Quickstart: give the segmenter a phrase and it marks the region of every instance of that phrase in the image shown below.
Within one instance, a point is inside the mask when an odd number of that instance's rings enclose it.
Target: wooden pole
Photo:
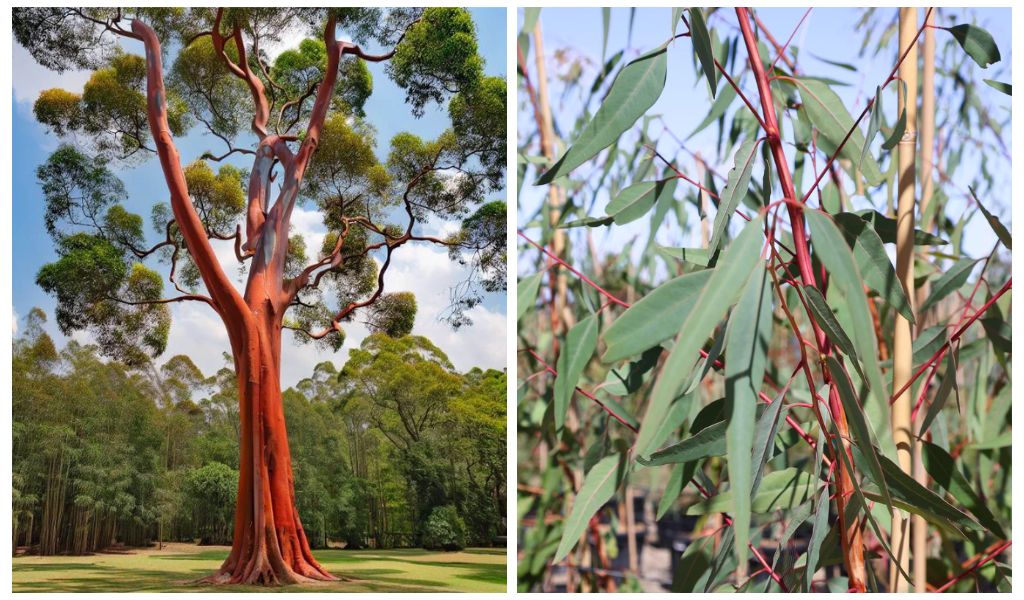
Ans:
[[[926,17],[926,27],[923,34],[923,63],[921,83],[921,101],[920,170],[921,192],[920,211],[924,230],[931,232],[935,218],[928,213],[933,191],[933,174],[935,119],[935,37],[934,33],[935,9],[931,8]],[[927,521],[919,515],[914,515],[912,522],[912,544],[914,591],[918,593],[927,593],[927,548],[928,528]],[[928,478],[921,458],[922,446],[921,441],[915,438],[913,447],[914,479],[927,488]],[[930,325],[932,320],[929,315],[917,314],[918,332]],[[930,291],[927,281],[918,292],[917,305],[921,304]],[[914,424],[914,430],[918,432],[925,411],[919,411],[917,420]]]
[[[915,297],[913,274],[913,242],[915,198],[915,162],[917,115],[918,58],[915,39],[917,31],[917,8],[901,8],[899,15],[899,43],[897,57],[910,48],[899,69],[900,81],[898,111],[906,113],[906,129],[898,145],[897,263],[896,272],[912,304]],[[908,592],[908,583],[899,571],[909,572],[910,561],[909,534],[910,521],[906,512],[894,508],[892,512],[891,548],[894,554],[889,574],[889,592]],[[912,391],[908,388],[896,398],[890,410],[898,462],[904,473],[912,474],[912,442],[911,425]],[[897,314],[895,320],[893,361],[893,392],[899,391],[912,375],[912,333],[909,321]]]

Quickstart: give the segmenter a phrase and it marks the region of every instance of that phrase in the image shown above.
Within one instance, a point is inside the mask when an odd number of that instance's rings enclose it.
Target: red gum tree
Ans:
[[[45,91],[36,105],[37,118],[57,133],[85,132],[107,156],[91,160],[65,146],[38,172],[48,201],[47,224],[57,243],[59,260],[41,269],[37,282],[58,299],[58,323],[64,331],[93,328],[109,354],[131,364],[163,351],[169,323],[168,302],[205,302],[221,317],[229,338],[239,385],[241,429],[239,486],[232,549],[219,571],[205,580],[214,583],[277,584],[336,579],[312,557],[295,504],[293,477],[280,388],[282,328],[296,329],[302,337],[340,347],[344,339],[342,325],[362,309],[370,329],[403,336],[411,329],[416,305],[407,294],[384,294],[385,276],[396,250],[412,241],[439,244],[484,277],[470,282],[454,305],[452,320],[458,326],[483,292],[504,289],[504,202],[489,202],[464,219],[461,231],[446,238],[418,234],[416,225],[429,217],[458,218],[503,186],[505,151],[505,81],[483,76],[472,21],[463,9],[361,9],[273,11],[258,9],[137,10],[130,19],[119,9],[24,9],[15,11],[16,38],[45,66],[56,69],[111,66],[96,72],[80,98],[62,90]],[[373,158],[372,141],[345,146],[346,125],[334,124],[341,137],[321,170],[359,173],[361,185],[322,193],[331,177],[319,176],[312,192],[302,187],[330,123],[329,113],[340,110],[348,123],[358,119],[368,90],[366,69],[347,61],[392,62],[388,75],[407,90],[413,116],[423,115],[424,104],[454,95],[449,107],[454,127],[429,143],[408,134],[396,135],[386,169]],[[171,200],[165,240],[146,250],[141,242],[141,218],[128,214],[115,203],[124,188],[104,167],[112,147],[124,158],[148,149],[157,154]],[[229,146],[224,157],[237,153],[253,156],[246,187],[238,170],[206,179],[183,166],[172,135],[183,130],[182,98],[199,89],[210,109],[194,115]],[[225,75],[213,85],[166,89],[160,39],[164,33],[181,41],[179,56],[210,41],[212,62]],[[318,258],[301,268],[302,246],[289,232],[294,205],[305,194],[320,206],[330,233]],[[243,83],[252,107],[253,150],[234,145],[222,96],[229,94],[231,77]],[[322,46],[312,39],[271,67],[259,49],[259,42],[300,23],[321,32]],[[210,239],[232,240],[238,263],[249,263],[244,291],[237,290],[215,253]],[[102,42],[110,34],[143,43],[145,51],[144,72],[130,78],[127,56]],[[164,298],[160,277],[137,262],[159,252],[169,253],[170,281],[182,294]],[[197,183],[230,188],[229,198],[244,192],[244,203],[200,199]],[[356,44],[336,39],[341,26],[357,40],[372,39],[391,50],[374,56]],[[183,289],[175,279],[180,259],[207,292]],[[331,280],[339,290],[339,305],[331,309],[318,289]],[[97,100],[106,71],[124,89]],[[382,221],[389,203],[406,221],[398,225]],[[345,162],[361,148],[366,156],[357,168]],[[355,98],[339,85],[339,73],[346,73]],[[109,96],[139,100],[127,108]],[[96,125],[97,114],[113,115],[108,123]],[[307,114],[303,133],[292,129]],[[272,181],[281,182],[273,203]],[[372,253],[384,254],[379,269]],[[223,232],[234,224],[234,236]]]

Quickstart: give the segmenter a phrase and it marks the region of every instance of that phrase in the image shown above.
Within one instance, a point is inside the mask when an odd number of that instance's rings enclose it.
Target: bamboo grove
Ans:
[[[16,551],[42,554],[80,554],[174,542],[231,545],[239,472],[238,444],[240,421],[236,376],[228,361],[216,374],[204,375],[186,355],[173,356],[161,365],[130,366],[102,359],[96,347],[72,341],[59,350],[46,332],[46,314],[36,308],[24,320],[14,348],[13,415],[13,507],[12,543]],[[339,371],[330,361],[315,366],[310,375],[283,393],[296,478],[296,503],[312,547],[372,548],[490,546],[504,534],[505,486],[505,375],[497,370],[456,372],[443,352],[423,337],[411,336],[395,339],[380,335],[368,337]],[[428,523],[436,512],[462,533],[455,539],[437,540]],[[410,415],[421,425],[411,434],[397,424]]]
[[[1008,591],[1011,541],[1011,237],[999,214],[1009,209],[1009,70],[994,39],[967,9],[794,10],[789,31],[766,27],[768,9],[661,9],[663,27],[633,27],[638,9],[601,9],[600,56],[550,45],[560,35],[537,8],[523,10],[518,45],[519,119],[518,428],[519,590],[613,591],[650,589],[640,564],[644,547],[680,540],[666,585],[675,591]],[[833,27],[863,40],[861,47],[799,47],[802,27]],[[887,75],[866,81],[852,61],[883,61]],[[609,35],[614,11],[629,13],[628,40]],[[693,111],[692,131],[676,131],[672,111]],[[665,85],[681,69],[691,71],[694,88]],[[859,96],[842,90],[858,84]]]

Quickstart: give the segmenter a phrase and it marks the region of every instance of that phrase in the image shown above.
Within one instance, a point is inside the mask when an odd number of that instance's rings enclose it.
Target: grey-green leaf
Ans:
[[[716,96],[717,86],[717,78],[711,39],[701,8],[689,8],[690,18],[690,31],[693,48],[707,80],[712,97]]]
[[[691,138],[698,133],[723,116],[730,105],[737,97],[735,90],[732,86],[724,86],[722,92],[718,94],[710,109],[709,113],[695,129],[687,137],[687,139]]]
[[[1010,233],[1000,220],[987,210],[978,198],[973,187],[968,186],[971,194],[987,221],[997,236],[1000,241],[1008,250],[1012,250],[1012,238]]]
[[[918,435],[923,438],[932,423],[944,406],[950,393],[953,389],[958,387],[956,380],[956,370],[955,351],[951,350],[947,352],[946,369],[939,387],[922,421]]]
[[[958,502],[969,510],[988,530],[1001,539],[1007,539],[1007,535],[995,518],[982,498],[975,493],[966,477],[961,473],[954,460],[943,448],[922,439],[922,453],[923,463],[927,472],[937,484],[950,493]]]
[[[712,234],[708,250],[709,256],[713,256],[718,249],[730,220],[742,199],[747,193],[755,160],[757,143],[755,139],[747,139],[737,151],[734,158],[734,165],[728,174],[726,184],[719,196],[719,203],[713,226]]]
[[[928,297],[919,309],[919,313],[923,313],[950,294],[954,292],[964,285],[970,275],[971,271],[978,261],[974,259],[962,259],[955,263],[932,284],[932,290]]]
[[[556,430],[562,430],[568,405],[580,376],[595,351],[598,335],[598,322],[597,315],[590,315],[579,322],[570,329],[562,346],[557,362],[557,367],[558,374],[554,383],[554,414]]]
[[[793,467],[770,473],[763,478],[761,485],[752,502],[752,511],[759,514],[791,508],[799,505],[814,495],[817,481],[811,474]],[[695,515],[729,511],[733,504],[732,489],[720,493],[702,502],[692,505],[687,511],[687,515]]]
[[[836,93],[824,82],[817,80],[804,78],[796,81],[800,88],[804,107],[810,120],[833,146],[838,147],[846,137],[849,132],[853,130],[840,153],[841,157],[857,163],[863,153],[865,142],[864,134],[854,126],[854,120]],[[874,157],[868,156],[861,163],[861,171],[870,185],[879,185],[885,180]]]
[[[809,592],[811,588],[811,582],[817,566],[822,543],[829,530],[828,518],[829,514],[829,489],[827,485],[822,487],[815,507],[812,532],[807,551],[807,567],[805,571],[805,590]]]
[[[656,181],[645,181],[628,186],[619,192],[608,204],[605,210],[607,214],[613,218],[615,223],[621,225],[637,220],[649,212],[659,200],[672,197],[678,181],[676,176]]]
[[[719,261],[679,330],[679,334],[655,386],[635,444],[636,456],[641,457],[650,452],[655,430],[664,419],[671,404],[685,384],[699,356],[698,351],[727,312],[738,300],[745,283],[761,261],[763,216],[758,216],[749,223],[723,252]],[[652,320],[656,326],[666,330],[669,326],[661,316],[656,314]]]
[[[548,184],[555,179],[566,175],[610,145],[634,124],[659,98],[664,88],[667,75],[667,59],[666,44],[636,59],[625,66],[616,77],[604,101],[592,120],[586,125],[579,136],[558,162],[540,176],[535,185]]]
[[[912,324],[916,323],[914,313],[905,293],[903,286],[898,279],[880,236],[863,219],[851,213],[839,213],[834,216],[835,221],[851,244],[854,258],[866,285],[881,296],[885,301]]]
[[[984,82],[991,87],[1009,96],[1012,96],[1012,88],[1011,84],[989,79],[983,79]]]
[[[831,309],[817,289],[811,286],[803,286],[804,294],[810,309],[815,320],[835,346],[847,356],[857,362],[858,357],[853,343],[842,328]]]
[[[659,286],[625,311],[602,333],[606,348],[601,358],[606,364],[636,355],[672,337],[680,328],[692,309],[697,298],[709,281],[712,271],[704,270],[677,277]]]
[[[865,141],[857,164],[860,169],[866,155],[871,142],[880,129],[883,116],[881,87],[876,85],[876,90],[875,99],[871,108],[871,115]]]
[[[992,36],[983,28],[969,24],[960,24],[947,29],[959,43],[970,57],[983,69],[1001,60],[1000,52]]]
[[[517,295],[517,321],[522,318],[525,313],[534,307],[538,293],[541,280],[545,273],[543,271],[526,277],[522,279],[518,282]]]
[[[564,526],[561,540],[553,560],[557,562],[562,560],[576,544],[585,530],[590,519],[613,495],[622,477],[621,455],[617,453],[606,457],[599,462],[587,473]]]

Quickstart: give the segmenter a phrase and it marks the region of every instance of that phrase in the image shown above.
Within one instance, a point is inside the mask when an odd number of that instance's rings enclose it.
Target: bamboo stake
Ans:
[[[924,230],[931,232],[935,218],[928,213],[933,189],[932,175],[934,155],[935,113],[935,41],[934,30],[935,10],[931,9],[926,16],[926,28],[923,35],[923,62],[921,88],[921,101],[920,170],[921,192],[920,211]],[[912,546],[914,590],[918,593],[925,593],[927,589],[927,544],[928,532],[926,519],[915,514],[912,521]],[[913,447],[914,479],[923,486],[927,487],[928,479],[922,460],[922,442],[915,438]],[[933,322],[931,315],[917,314],[919,332]],[[930,292],[927,280],[918,292],[916,304],[920,305]],[[920,410],[913,430],[919,431],[924,412]]]
[[[906,113],[906,129],[898,145],[897,263],[896,271],[912,304],[914,300],[913,259],[913,243],[915,196],[915,152],[916,148],[918,61],[915,39],[917,31],[917,8],[901,8],[899,15],[899,53],[911,47],[899,70],[899,76],[904,85],[899,90],[899,111]],[[910,565],[909,530],[910,521],[905,511],[894,508],[892,512],[891,548],[894,553],[889,574],[889,592],[908,592],[908,582],[900,575],[900,569],[907,573]],[[891,417],[898,462],[903,473],[912,474],[912,440],[911,427],[912,393],[905,389],[892,404]],[[899,390],[910,377],[912,370],[912,334],[910,322],[898,314],[895,319],[893,361],[893,390]]]
[[[553,119],[549,99],[542,28],[540,18],[534,25],[534,36],[538,101],[540,113],[539,124],[542,154],[550,161],[554,161],[555,155]],[[557,337],[572,323],[565,323],[567,291],[567,276],[559,270],[550,270],[552,296],[551,317],[552,331],[557,349]],[[560,258],[564,258],[566,242],[564,230],[558,229],[557,225],[560,220],[564,197],[564,191],[558,185],[549,185],[548,223],[552,230],[552,238],[551,243],[554,254]]]

